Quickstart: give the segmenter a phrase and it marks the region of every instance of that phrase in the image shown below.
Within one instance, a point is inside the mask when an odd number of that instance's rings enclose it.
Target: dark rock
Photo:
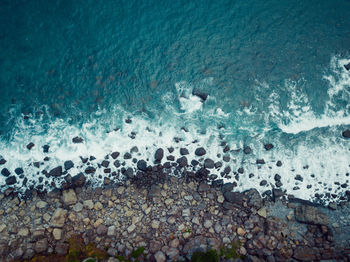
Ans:
[[[113,152],[111,155],[113,159],[115,159],[121,154],[118,152]]]
[[[164,155],[164,150],[162,148],[158,148],[155,153],[155,160],[159,162],[163,159]]]
[[[132,158],[131,154],[127,152],[127,153],[124,154],[124,159],[131,159]]]
[[[223,155],[223,161],[228,162],[230,161],[230,156],[225,155],[224,157]]]
[[[350,63],[346,64],[344,66],[347,71],[349,71],[350,69]]]
[[[48,145],[44,145],[43,147],[43,151],[44,153],[48,153],[50,146]]]
[[[273,188],[272,192],[273,194],[273,200],[276,201],[276,200],[284,195],[284,193],[281,189]]]
[[[283,185],[281,181],[276,181],[275,185],[278,187],[282,187]]]
[[[72,186],[77,187],[81,187],[85,184],[86,180],[86,178],[84,174],[82,173],[80,173],[75,176],[73,176],[71,181],[72,185]]]
[[[260,186],[264,186],[268,183],[267,182],[266,180],[262,180],[260,183]]]
[[[83,142],[83,138],[76,136],[78,137],[74,137],[72,140],[73,143],[82,143]]]
[[[168,155],[170,156],[167,156],[167,160],[172,161],[176,160],[174,159],[176,158],[172,155]]]
[[[251,178],[255,176],[253,175],[255,174],[251,173],[249,174],[249,178]]]
[[[134,172],[132,168],[127,168],[125,172],[126,177],[129,179],[130,179],[134,176]]]
[[[139,160],[137,163],[137,168],[142,171],[146,172],[147,170],[147,165],[146,161],[142,160]]]
[[[281,161],[277,161],[276,166],[281,167],[282,166],[282,162]]]
[[[169,148],[168,149],[169,153],[171,153],[175,150],[173,149],[175,148],[171,147]]]
[[[37,241],[35,244],[34,248],[36,253],[41,253],[47,250],[48,244],[48,242],[46,238],[44,238],[42,239]]]
[[[6,177],[7,177],[11,174],[9,170],[7,168],[3,168],[1,172],[2,175]]]
[[[226,145],[223,150],[224,153],[228,152],[230,149],[230,147]]]
[[[258,164],[265,164],[265,163],[264,159],[257,159],[256,162]]]
[[[223,172],[225,172],[223,173],[228,175],[231,171],[231,167],[227,166],[226,166]]]
[[[7,161],[4,159],[0,159],[0,165],[4,165]]]
[[[270,144],[265,144],[264,147],[266,151],[267,149],[267,151],[272,149],[274,146],[273,145],[269,143]]]
[[[308,205],[302,205],[304,204],[297,206],[295,209],[295,216],[296,220],[302,223],[305,223],[317,225],[328,225],[328,216],[316,208],[316,207]]]
[[[59,167],[56,167],[49,171],[49,176],[57,176],[55,177],[60,176],[62,175],[62,166],[57,166]]]
[[[216,180],[212,182],[212,186],[217,187],[222,187],[223,185],[223,180],[221,179],[217,179],[219,180]]]
[[[33,163],[34,167],[39,168],[40,168],[40,162],[35,162]]]
[[[184,156],[182,157],[181,157],[177,159],[177,163],[178,163],[180,167],[186,167],[188,165],[188,161],[186,157]]]
[[[110,162],[106,160],[104,160],[103,162],[102,160],[101,166],[105,168],[107,168],[109,166]]]
[[[215,167],[215,164],[213,160],[208,158],[209,159],[205,159],[204,163],[204,167],[210,169],[211,169]]]
[[[183,155],[188,155],[189,153],[189,151],[185,148],[180,148],[180,153],[183,157]]]
[[[89,160],[92,161],[97,159],[93,156],[90,156]]]
[[[207,178],[210,173],[211,172],[207,169],[202,167],[202,168],[199,169],[196,173],[198,178],[205,179]]]
[[[17,168],[14,170],[17,175],[23,174],[24,172],[25,171],[21,168]]]
[[[256,209],[260,209],[262,207],[263,203],[262,199],[259,193],[256,189],[251,189],[249,190],[244,192],[244,194],[248,200],[248,205],[251,206],[255,207]]]
[[[303,261],[312,261],[316,259],[317,257],[314,249],[310,247],[304,246],[298,246],[294,251],[293,256],[295,259]]]
[[[348,129],[342,132],[342,136],[345,138],[350,138],[350,130]]]
[[[221,168],[223,166],[222,162],[219,161],[214,164],[214,165],[216,169]]]
[[[125,120],[125,123],[129,124],[132,123],[132,119],[128,118]]]
[[[198,192],[204,192],[209,190],[210,188],[210,187],[207,183],[201,182],[198,187]]]
[[[68,160],[64,162],[64,166],[65,170],[68,170],[74,167],[74,163],[70,160]]]
[[[161,188],[157,185],[152,185],[148,192],[148,196],[151,197],[157,197],[161,195]]]
[[[105,168],[104,171],[105,174],[107,174],[111,173],[111,168]]]
[[[12,185],[16,183],[17,181],[15,176],[11,176],[7,178],[6,177],[5,183],[6,181],[6,185]]]
[[[244,151],[245,154],[249,154],[253,151],[252,150],[249,146],[246,146],[243,151]]]
[[[233,210],[237,208],[237,206],[227,201],[224,201],[223,206],[223,208],[229,210]]]
[[[303,177],[302,176],[298,174],[298,175],[295,176],[295,180],[301,181],[302,182],[303,181]]]
[[[274,179],[276,181],[280,181],[281,177],[279,174],[275,174]]]
[[[83,161],[81,162],[85,164],[86,162],[87,164],[88,158],[85,158],[81,157],[79,158]]]
[[[194,88],[192,92],[193,95],[197,96],[202,99],[203,102],[207,99],[208,95],[207,93],[203,92],[196,88]]]
[[[117,168],[119,168],[121,165],[119,160],[115,160],[117,161],[114,161],[113,165]]]
[[[228,191],[223,193],[224,197],[226,200],[227,201],[233,204],[239,205],[240,206],[243,202],[243,194],[239,192],[232,192]]]
[[[198,156],[202,156],[206,154],[206,150],[202,147],[198,148],[195,150],[195,155]]]
[[[31,142],[26,146],[28,150],[30,150],[34,147],[34,143]]]
[[[238,170],[238,173],[243,174],[244,172],[243,166],[242,168],[241,166]]]
[[[191,163],[192,166],[196,166],[200,163],[196,160],[192,160]]]
[[[94,167],[90,166],[86,168],[85,171],[86,174],[93,174],[97,171],[96,170]]]
[[[135,146],[130,149],[130,153],[138,153],[139,150],[137,146]]]

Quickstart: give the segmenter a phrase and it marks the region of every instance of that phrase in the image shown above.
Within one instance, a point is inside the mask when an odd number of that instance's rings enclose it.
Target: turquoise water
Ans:
[[[253,150],[252,154],[229,152],[231,160],[225,164],[236,170],[243,165],[246,171],[237,182],[239,191],[255,186],[262,192],[275,187],[274,174],[281,174],[284,189],[305,199],[312,199],[315,193],[331,192],[340,196],[347,190],[333,183],[348,184],[349,158],[349,140],[342,139],[341,132],[350,126],[350,75],[343,66],[350,61],[350,1],[344,1],[198,1],[69,1],[16,1],[2,1],[0,8],[0,69],[0,130],[1,134],[0,153],[8,162],[3,166],[12,171],[20,165],[33,186],[38,184],[37,170],[30,164],[46,157],[41,148],[45,143],[50,145],[49,159],[42,167],[48,170],[69,159],[80,161],[79,156],[93,155],[99,160],[112,151],[126,152],[136,144],[139,148],[138,158],[148,159],[151,164],[155,148],[173,146],[177,148],[185,146],[193,151],[199,145],[205,146],[210,157],[219,161],[222,157],[221,140],[227,141],[231,149],[241,149],[248,144]],[[204,103],[191,93],[195,87],[210,95]],[[71,140],[76,134],[84,138],[84,144],[72,144]],[[274,143],[274,150],[265,151],[263,143]],[[267,165],[255,165],[257,158],[264,158]],[[25,145],[34,141],[35,147],[29,151]],[[304,178],[303,183],[293,178],[300,173]],[[73,176],[81,170],[77,165],[71,171]],[[99,184],[102,179],[95,175],[92,182]],[[277,168],[274,163],[280,159],[284,166]],[[259,186],[262,179],[269,181],[266,186]],[[23,178],[19,177],[16,187],[20,188]],[[180,137],[183,141],[175,143],[173,137]],[[126,118],[132,118],[132,124],[125,123]],[[5,183],[5,178],[0,176],[0,185]],[[135,139],[130,138],[131,131],[136,133]],[[249,173],[255,173],[254,178],[248,178]],[[227,181],[235,180],[226,176]],[[185,126],[189,132],[182,131]]]

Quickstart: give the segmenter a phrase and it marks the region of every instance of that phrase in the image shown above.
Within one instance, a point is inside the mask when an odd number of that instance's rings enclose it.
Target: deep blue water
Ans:
[[[43,166],[48,170],[66,159],[78,159],[79,155],[94,154],[99,160],[112,150],[127,151],[134,145],[139,145],[140,157],[151,158],[155,148],[170,146],[175,135],[183,140],[177,147],[188,146],[194,140],[206,147],[212,158],[219,159],[218,152],[222,154],[221,139],[227,141],[231,149],[238,149],[250,144],[254,153],[248,156],[241,153],[230,152],[230,166],[234,170],[241,166],[256,174],[254,179],[242,178],[237,185],[242,190],[254,185],[262,192],[274,186],[275,172],[284,173],[285,189],[307,199],[313,197],[315,192],[327,191],[341,194],[346,190],[333,182],[348,183],[346,173],[350,171],[349,141],[342,138],[341,132],[350,126],[350,75],[343,66],[350,61],[350,0],[324,1],[252,1],[93,1],[38,1],[11,0],[0,3],[0,129],[1,135],[0,154],[9,161],[4,165],[10,170],[22,165],[28,175],[34,172],[30,163],[43,160],[42,144],[50,144],[50,161]],[[194,87],[208,93],[209,97],[204,103],[191,94]],[[71,138],[80,134],[85,140],[84,145],[72,145]],[[264,158],[268,165],[258,168],[255,164],[256,158]],[[275,145],[272,151],[265,151],[262,144],[269,142]],[[294,172],[304,175],[304,182],[294,181]],[[274,162],[279,159],[284,161],[283,170],[276,168]],[[24,146],[33,140],[35,147],[29,152]],[[259,183],[264,178],[270,183],[261,189]],[[38,176],[30,175],[33,186],[37,183]],[[133,120],[132,124],[126,124],[124,120],[130,116]],[[132,131],[137,132],[136,139],[129,138]],[[119,132],[105,133],[119,127]],[[189,129],[188,133],[180,129],[185,126]]]

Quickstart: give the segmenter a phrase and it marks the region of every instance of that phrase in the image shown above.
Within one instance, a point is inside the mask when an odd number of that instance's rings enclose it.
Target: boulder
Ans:
[[[72,205],[76,203],[77,201],[77,197],[74,190],[72,189],[68,189],[70,190],[64,190],[63,192],[63,196],[62,196],[64,204],[67,205]]]
[[[180,167],[186,167],[188,165],[188,161],[186,157],[184,156],[182,157],[181,157],[177,159],[177,163],[178,163]]]
[[[243,202],[243,194],[239,192],[224,192],[224,197],[226,200],[227,201],[233,204],[239,205],[240,206]]]
[[[350,130],[348,129],[342,132],[342,136],[345,138],[350,138]]]
[[[126,177],[130,179],[134,176],[134,172],[132,168],[127,168],[125,172]]]
[[[159,162],[163,159],[164,155],[164,150],[162,148],[158,148],[155,153],[155,160]]]
[[[107,168],[109,166],[110,162],[107,160],[103,160],[101,164],[102,167]]]
[[[52,176],[56,176],[54,177],[61,176],[62,174],[62,166],[57,166],[59,167],[56,167],[49,171],[49,175]]]
[[[295,216],[296,220],[302,223],[312,224],[317,225],[328,225],[328,216],[322,212],[317,208],[313,206],[307,205],[302,205],[304,204],[297,206],[295,209]]]
[[[90,166],[86,168],[85,171],[86,174],[93,174],[97,171],[96,170],[94,167]]]
[[[206,150],[202,147],[198,148],[195,150],[195,155],[198,156],[202,156],[206,154]]]
[[[16,168],[15,171],[16,174],[19,175],[24,173],[24,170],[21,168]]]
[[[67,214],[68,211],[64,209],[60,208],[57,208],[51,218],[50,223],[51,226],[61,228],[64,226]]]
[[[64,162],[64,166],[65,170],[68,170],[74,167],[74,163],[70,160],[68,160]]]
[[[142,171],[146,172],[147,170],[147,165],[146,161],[142,160],[139,160],[137,163],[137,168]]]
[[[34,147],[34,143],[31,142],[26,146],[28,150],[30,150]]]
[[[1,158],[0,161],[0,165],[4,165],[7,161],[5,159]]]
[[[201,98],[201,99],[203,102],[206,101],[206,100],[208,96],[208,94],[196,88],[194,88],[192,92],[192,94],[200,98]]]
[[[184,148],[180,148],[180,153],[182,156],[186,155],[190,154],[189,153],[188,149]]]
[[[44,239],[38,240],[35,244],[34,249],[36,253],[41,253],[47,250],[48,246],[48,242],[46,238],[42,238]]]
[[[6,181],[6,185],[12,185],[16,183],[17,181],[15,176],[11,176],[7,178],[6,177],[5,183]]]
[[[7,168],[3,168],[1,172],[2,175],[6,177],[7,177],[11,174],[9,170]]]
[[[73,138],[72,141],[74,143],[82,143],[84,141],[83,138],[77,136]]]
[[[304,246],[299,246],[294,250],[293,257],[296,259],[302,261],[312,261],[316,259],[317,258],[315,250],[310,247]]]
[[[113,152],[111,155],[113,159],[115,159],[121,154],[118,152]]]
[[[84,174],[82,173],[77,174],[76,176],[72,177],[72,181],[71,182],[73,187],[80,187],[84,185],[86,181],[86,178]]]
[[[209,159],[205,159],[204,163],[204,167],[210,169],[211,169],[215,167],[215,164],[213,160],[208,158]]]

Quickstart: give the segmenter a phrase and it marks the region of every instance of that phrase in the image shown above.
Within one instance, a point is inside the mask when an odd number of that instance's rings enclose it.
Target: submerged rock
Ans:
[[[30,150],[34,147],[34,143],[31,142],[26,146],[28,150]]]
[[[49,171],[49,175],[52,176],[61,176],[62,174],[62,166],[57,166],[59,167],[53,168],[53,169]]]
[[[266,151],[267,149],[267,151],[272,149],[274,146],[273,145],[269,143],[270,144],[265,144],[264,147]]]
[[[350,138],[350,130],[348,129],[342,132],[342,136],[345,138]]]
[[[253,151],[252,150],[249,146],[246,146],[243,151],[244,151],[245,154],[249,154]]]
[[[208,94],[196,88],[194,88],[192,92],[193,95],[197,96],[202,99],[203,102],[206,101],[206,100],[208,96]]]
[[[73,138],[72,141],[74,143],[82,143],[84,141],[83,138],[77,136]]]

